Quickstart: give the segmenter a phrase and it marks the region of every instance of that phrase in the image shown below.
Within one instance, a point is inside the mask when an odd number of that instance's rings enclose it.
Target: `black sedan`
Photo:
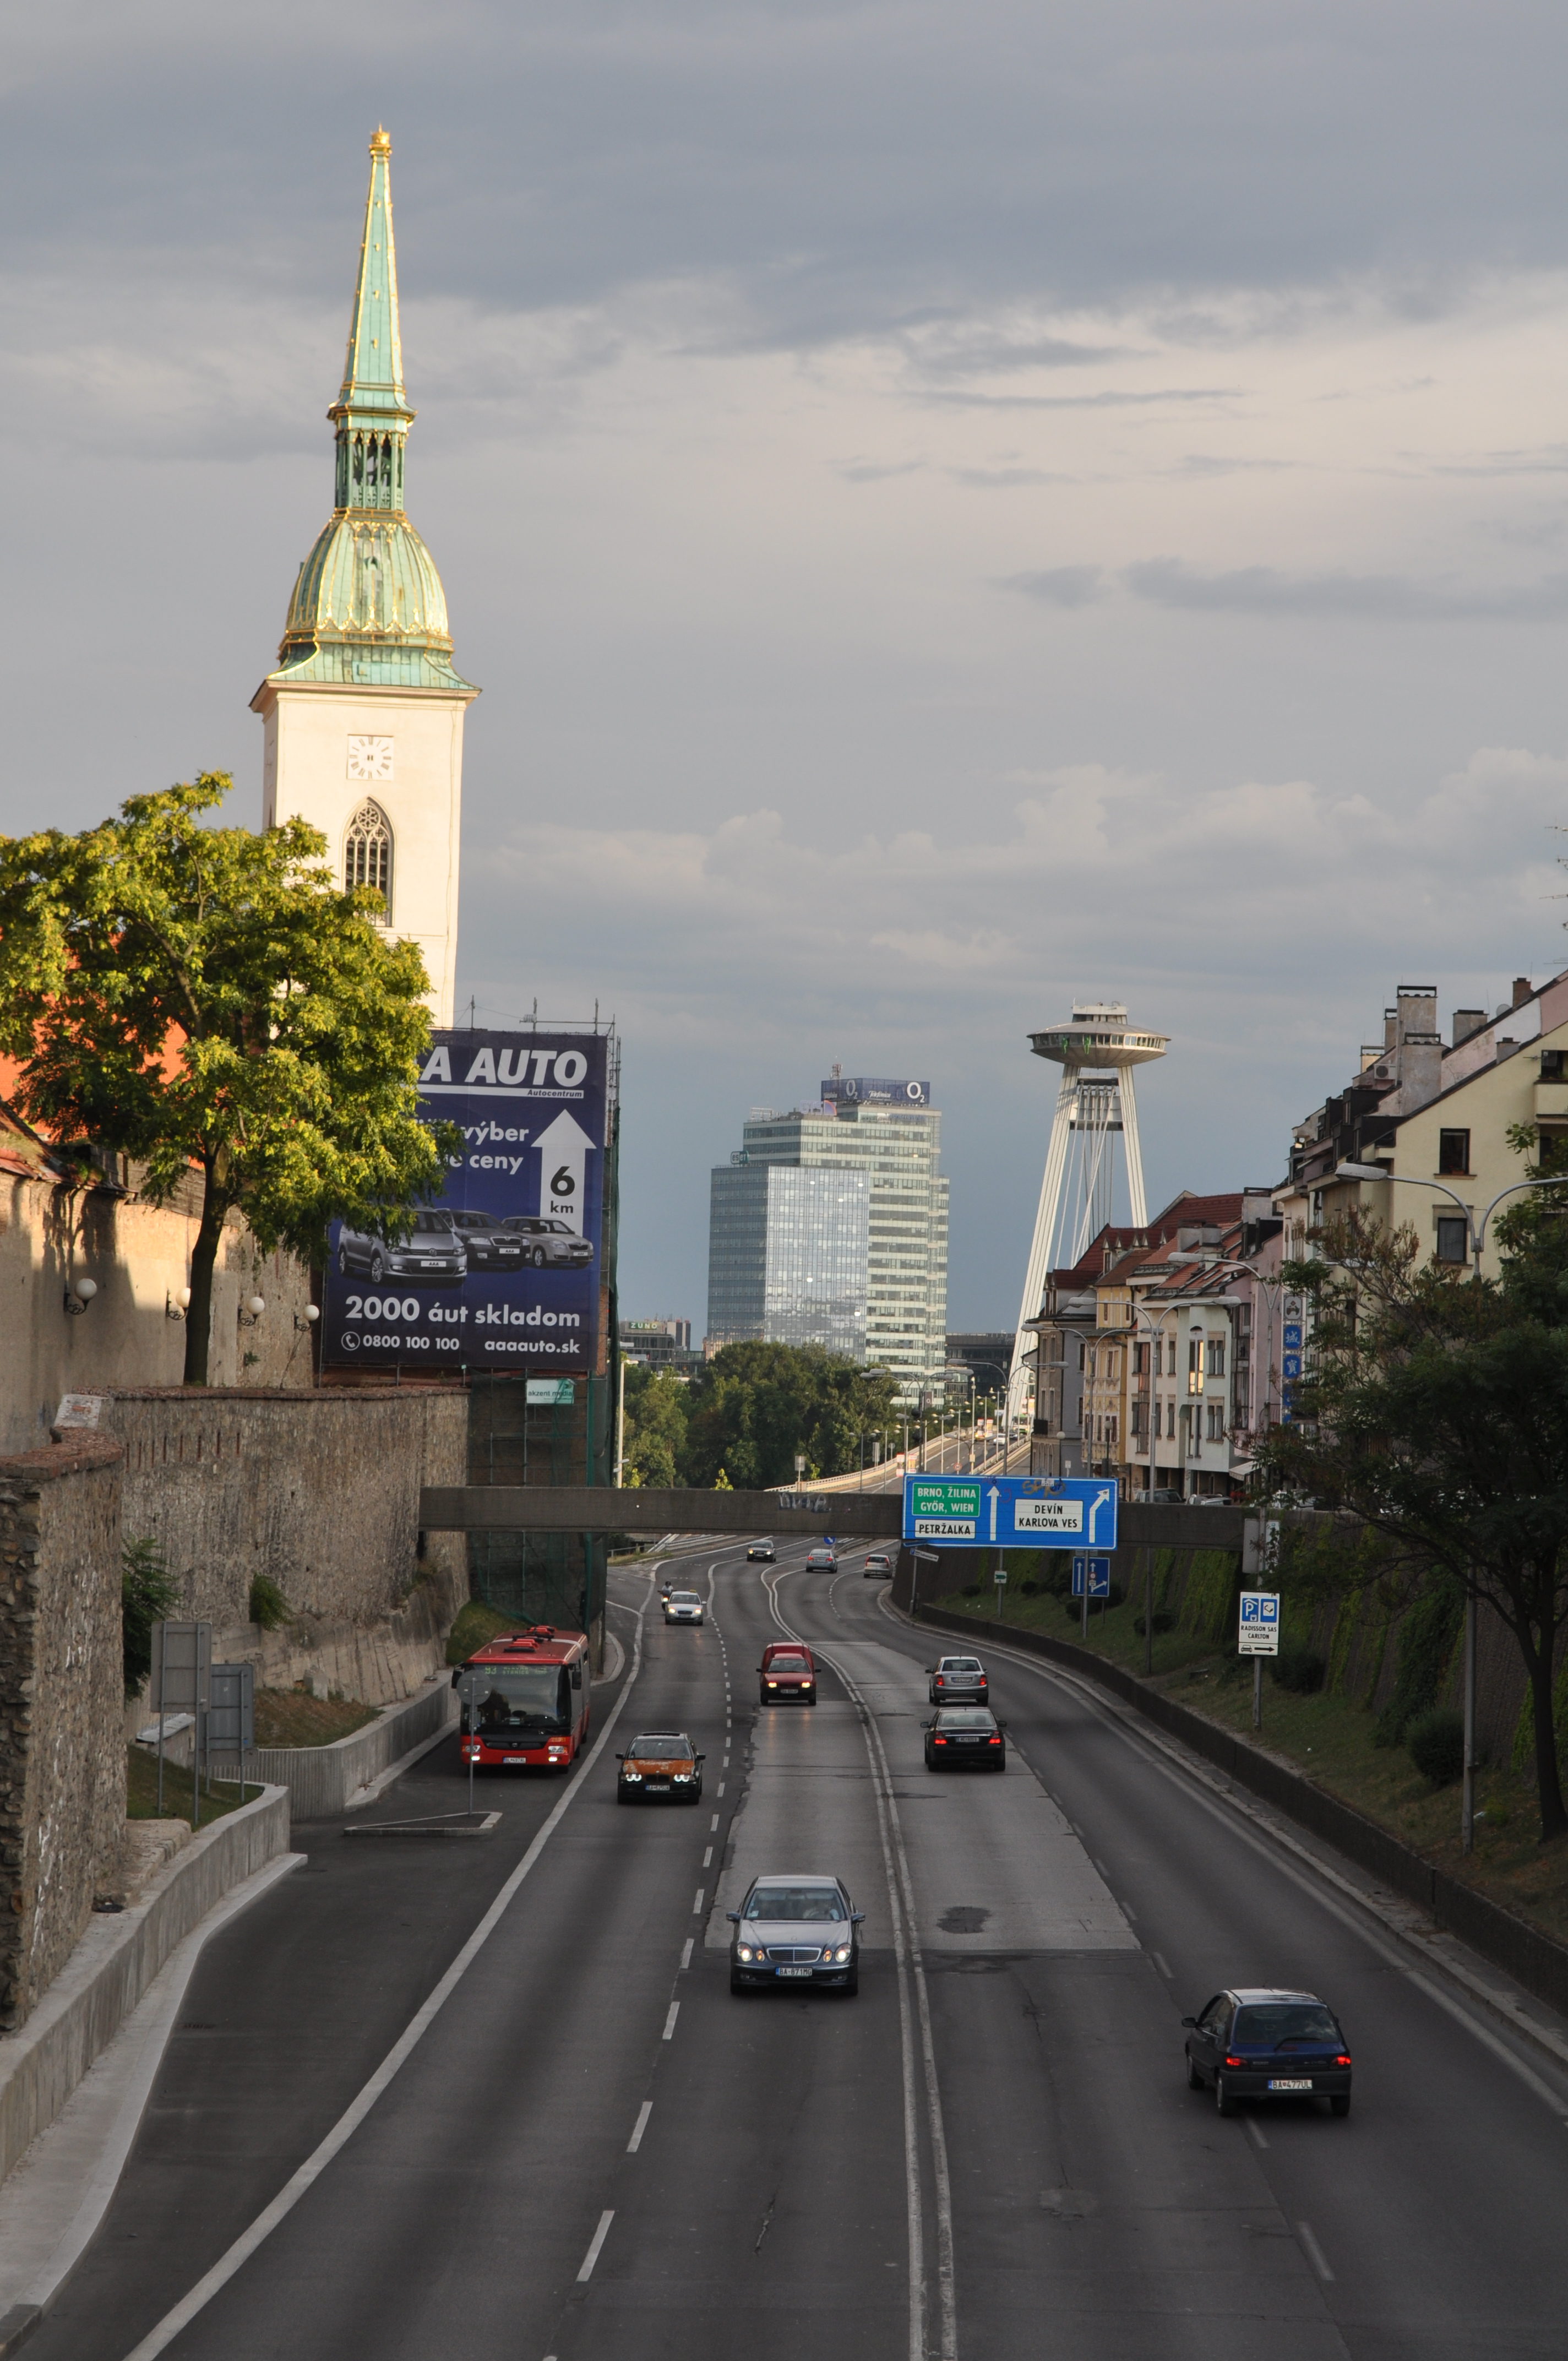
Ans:
[[[733,1927],[730,1948],[730,1989],[733,1993],[765,1986],[797,1985],[826,1987],[852,1996],[858,1990],[860,1940],[858,1931],[864,1915],[854,1910],[844,1881],[829,1873],[793,1873],[755,1878],[739,1910],[726,1913]]]
[[[461,1238],[466,1249],[469,1268],[521,1268],[525,1251],[522,1239],[502,1219],[477,1209],[454,1210],[448,1214],[455,1233]]]
[[[1197,2017],[1187,2017],[1186,2066],[1190,2089],[1213,2088],[1218,2114],[1231,2115],[1240,2100],[1325,2099],[1332,2115],[1347,2116],[1351,2106],[1352,2060],[1346,2037],[1332,2011],[1317,1996],[1300,1992],[1247,1986],[1216,1993]]]
[[[925,1758],[927,1770],[967,1769],[1003,1771],[1005,1760],[1004,1727],[987,1708],[976,1707],[942,1708],[925,1728]]]

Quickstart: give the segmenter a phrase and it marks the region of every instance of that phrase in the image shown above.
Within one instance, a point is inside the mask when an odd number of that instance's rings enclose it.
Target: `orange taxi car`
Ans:
[[[625,1753],[618,1755],[617,1802],[625,1805],[653,1796],[695,1804],[701,1798],[703,1753],[695,1751],[690,1739],[685,1733],[656,1732],[638,1734]]]

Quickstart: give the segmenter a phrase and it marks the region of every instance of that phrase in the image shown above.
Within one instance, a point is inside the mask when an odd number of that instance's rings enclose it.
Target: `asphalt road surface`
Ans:
[[[336,1822],[295,1831],[310,1860],[206,1947],[104,2232],[29,2348],[34,2361],[345,2357],[418,2361],[462,2349],[492,2360],[955,2361],[1314,2361],[1562,2355],[1567,2291],[1568,2084],[1462,2005],[1268,1841],[1067,1685],[1027,1665],[993,1662],[992,1699],[1010,1727],[1005,1776],[927,1775],[919,1745],[932,1644],[894,1619],[854,1554],[837,1576],[806,1576],[792,1547],[774,1568],[747,1568],[739,1549],[680,1561],[714,1609],[704,1629],[664,1628],[642,1571],[611,1576],[628,1677],[598,1693],[598,1728],[624,1697],[609,1742],[567,1781],[491,1775],[481,1798],[504,1815],[493,1837],[455,1842],[345,1841]],[[1179,2018],[1231,1982],[1308,1985],[1340,2010],[1357,2060],[1354,2110],[1341,2122],[1296,2103],[1225,2120],[1183,2081]],[[839,1872],[867,1916],[860,1995],[729,1993],[724,1913],[758,1870]],[[701,1806],[616,1806],[613,1752],[638,1729],[685,1728],[707,1757]],[[829,1662],[817,1708],[759,1708],[755,1668],[765,1640],[806,1636]],[[372,1809],[384,1821],[462,1803],[455,1741],[433,1752]]]

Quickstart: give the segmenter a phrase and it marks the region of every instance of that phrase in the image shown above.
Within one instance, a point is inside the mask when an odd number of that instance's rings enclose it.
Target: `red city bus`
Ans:
[[[485,1675],[487,1686],[477,1705],[462,1707],[460,1749],[463,1766],[532,1766],[566,1772],[586,1742],[589,1728],[591,1676],[586,1635],[542,1625],[499,1635],[453,1673],[454,1686],[468,1672]]]

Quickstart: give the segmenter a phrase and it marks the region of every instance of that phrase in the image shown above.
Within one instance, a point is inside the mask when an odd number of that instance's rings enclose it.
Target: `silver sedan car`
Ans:
[[[739,1910],[726,1913],[733,1927],[730,1947],[730,1988],[732,1993],[792,1984],[835,1989],[849,1997],[858,1991],[860,1939],[858,1930],[864,1915],[854,1910],[843,1880],[826,1872],[792,1872],[755,1878]]]
[[[964,1654],[942,1655],[929,1671],[928,1697],[933,1705],[985,1704],[989,1699],[988,1675],[979,1657]]]

